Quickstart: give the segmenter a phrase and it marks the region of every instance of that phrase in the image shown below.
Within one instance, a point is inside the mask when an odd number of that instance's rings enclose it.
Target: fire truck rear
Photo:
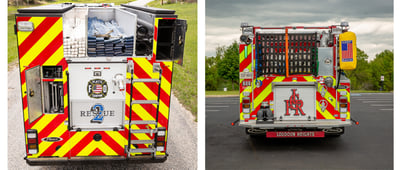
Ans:
[[[182,63],[187,21],[178,19],[173,10],[128,5],[114,6],[114,4],[80,4],[64,3],[60,4],[18,9],[15,30],[18,42],[19,62],[26,145],[26,162],[32,165],[87,161],[139,161],[162,162],[167,159],[167,141],[173,66],[175,62]]]
[[[265,135],[272,138],[309,137],[339,136],[344,133],[344,127],[352,125],[350,114],[350,81],[342,71],[355,69],[357,60],[356,35],[348,30],[349,26],[347,22],[343,22],[339,25],[316,27],[291,26],[283,27],[262,27],[252,26],[245,23],[241,24],[242,32],[239,53],[240,51],[240,120],[239,125],[246,128],[246,133],[252,135]]]

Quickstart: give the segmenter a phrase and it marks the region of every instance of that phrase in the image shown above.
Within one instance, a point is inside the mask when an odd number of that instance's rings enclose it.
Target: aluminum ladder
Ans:
[[[132,95],[133,83],[158,83],[158,89],[157,100],[132,100],[132,96],[130,98],[130,104],[129,127],[129,132],[128,144],[125,148],[125,152],[128,158],[131,156],[131,153],[143,153],[143,152],[152,154],[153,158],[155,158],[156,149],[155,144],[157,139],[158,125],[159,110],[160,98],[161,86],[162,70],[159,63],[153,64],[153,73],[158,71],[159,75],[159,79],[149,79],[151,78],[143,79],[133,79],[134,72],[133,68],[133,64],[132,62],[130,68],[131,76],[130,80],[131,84],[131,88],[130,93]],[[156,120],[132,120],[132,106],[135,104],[157,104],[156,111]],[[154,140],[131,140],[131,135],[140,133],[148,133],[154,136]],[[156,128],[152,129],[132,129],[131,126],[134,125],[148,125],[150,124],[154,124]],[[138,144],[149,144],[149,148],[139,148],[131,149],[131,144],[137,145]]]

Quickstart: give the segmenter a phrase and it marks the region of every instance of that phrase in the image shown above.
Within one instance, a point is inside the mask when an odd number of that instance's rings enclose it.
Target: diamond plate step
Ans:
[[[157,129],[131,129],[130,132],[133,133],[156,133],[157,131]]]
[[[136,124],[136,125],[140,124],[138,125],[149,124],[157,124],[157,122],[155,121],[149,120],[151,121],[131,121],[130,125]]]
[[[132,153],[137,153],[148,152],[153,153],[151,152],[156,152],[156,149],[152,148],[145,148],[143,149],[130,149],[129,152]]]
[[[154,144],[154,140],[131,140],[131,144]]]

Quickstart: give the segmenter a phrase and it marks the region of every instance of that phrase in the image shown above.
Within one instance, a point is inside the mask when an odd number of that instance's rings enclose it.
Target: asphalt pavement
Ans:
[[[345,129],[345,134],[339,137],[319,138],[295,138],[281,139],[260,137],[252,138],[246,135],[243,127],[229,125],[239,117],[239,97],[216,97],[206,98],[206,169],[393,169],[393,93],[363,93],[361,94],[352,94],[351,101],[351,113],[352,117],[361,123],[358,126],[354,125]]]

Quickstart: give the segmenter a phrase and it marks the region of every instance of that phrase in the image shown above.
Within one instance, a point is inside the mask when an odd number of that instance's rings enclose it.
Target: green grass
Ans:
[[[219,96],[230,95],[228,96],[233,95],[239,95],[239,91],[208,91],[204,92],[207,93],[204,95],[209,96]]]
[[[174,94],[175,94],[180,102],[190,111],[197,117],[197,3],[193,3],[175,4],[164,4],[162,7],[159,0],[148,3],[148,5],[154,7],[160,8],[171,9],[175,10],[178,18],[187,20],[188,29],[186,33],[185,46],[183,66],[178,65],[176,64],[173,69],[174,69],[173,75],[172,86]]]
[[[351,93],[391,93],[394,91],[377,91],[363,90],[351,90]]]

